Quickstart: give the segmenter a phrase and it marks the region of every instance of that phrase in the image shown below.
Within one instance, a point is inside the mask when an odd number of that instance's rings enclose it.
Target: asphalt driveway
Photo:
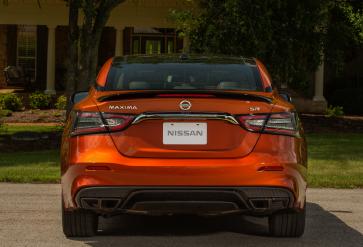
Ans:
[[[226,246],[230,247],[237,246],[310,246],[352,246],[363,247],[363,190],[309,189],[308,194],[307,226],[304,236],[299,239],[282,239],[267,237],[266,220],[240,216],[217,218],[182,217],[145,217],[125,216],[101,220],[100,229],[98,236],[86,239],[66,239],[61,230],[60,207],[60,185],[11,184],[0,183],[0,246],[89,246],[94,247],[117,246],[166,246],[170,247],[177,246]]]

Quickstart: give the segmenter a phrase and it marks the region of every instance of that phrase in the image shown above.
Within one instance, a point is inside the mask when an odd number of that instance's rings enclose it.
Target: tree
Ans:
[[[198,22],[199,22],[198,18],[196,18],[196,14],[197,14],[199,10],[197,2],[193,0],[184,0],[184,6],[187,7],[182,9],[184,10],[176,9],[171,9],[169,15],[170,20],[174,22],[178,28],[179,34],[178,32],[179,37],[184,38],[183,51],[183,52],[188,53],[190,52],[190,37],[193,31],[195,31],[195,27],[198,26]]]
[[[331,5],[327,31],[325,50],[327,60],[335,72],[335,76],[338,76],[343,70],[345,62],[352,59],[359,49],[362,49],[363,37],[363,1],[355,0],[351,1],[334,1]]]
[[[219,53],[257,57],[267,64],[276,85],[287,84],[291,87],[302,89],[307,89],[311,75],[321,62],[323,51],[329,56],[334,54],[333,49],[340,51],[355,37],[356,43],[362,42],[362,15],[357,8],[348,7],[353,3],[343,0],[339,1],[327,0],[242,0],[194,0],[199,6],[199,11],[182,10],[173,14],[179,29],[190,33],[191,47],[192,51],[207,53]],[[337,26],[344,26],[347,33],[330,35]],[[333,40],[343,35],[350,38],[341,40],[340,44]],[[337,13],[342,13],[345,17],[332,22]],[[360,1],[356,1],[358,6]]]
[[[69,7],[69,55],[67,67],[67,93],[68,95],[77,90],[87,90],[90,85],[94,83],[96,77],[98,56],[98,50],[102,32],[110,16],[111,11],[117,6],[126,0],[67,0]],[[80,29],[78,26],[80,15],[82,12],[82,25]]]

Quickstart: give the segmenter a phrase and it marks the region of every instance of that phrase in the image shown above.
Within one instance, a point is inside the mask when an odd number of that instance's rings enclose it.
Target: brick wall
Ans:
[[[4,69],[7,65],[7,29],[6,25],[0,25],[0,88],[4,86],[5,86],[5,80],[3,71]]]

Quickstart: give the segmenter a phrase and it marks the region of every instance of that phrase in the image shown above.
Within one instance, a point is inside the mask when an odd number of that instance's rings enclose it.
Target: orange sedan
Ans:
[[[123,214],[164,215],[183,214],[210,215],[242,214],[269,218],[269,230],[272,236],[287,237],[298,237],[303,234],[305,226],[305,202],[307,163],[306,144],[302,127],[297,114],[288,96],[273,90],[269,75],[262,63],[255,59],[232,57],[174,55],[170,56],[134,56],[116,57],[107,61],[99,73],[96,84],[87,92],[80,92],[73,95],[70,103],[68,116],[63,136],[61,150],[63,230],[66,236],[93,236],[97,231],[98,217]]]

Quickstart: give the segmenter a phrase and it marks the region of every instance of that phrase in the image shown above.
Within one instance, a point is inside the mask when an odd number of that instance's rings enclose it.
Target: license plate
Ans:
[[[207,145],[207,123],[187,123],[167,122],[163,122],[163,144],[170,145]]]

